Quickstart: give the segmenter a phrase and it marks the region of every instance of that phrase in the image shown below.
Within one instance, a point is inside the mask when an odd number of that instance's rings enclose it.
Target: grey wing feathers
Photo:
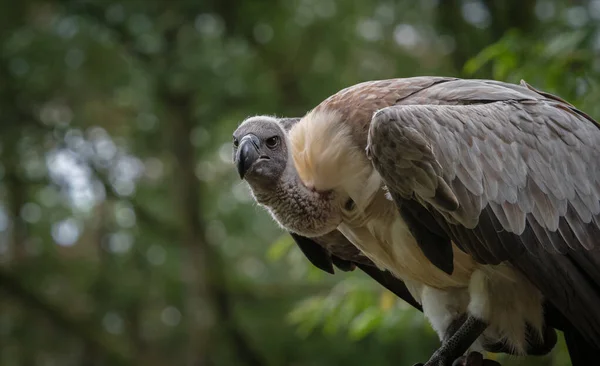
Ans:
[[[416,205],[425,207],[438,226],[458,245],[481,263],[496,264],[507,261],[525,274],[540,290],[596,347],[600,347],[600,313],[596,310],[600,300],[600,173],[600,128],[589,116],[555,97],[537,92],[533,88],[496,82],[460,80],[434,86],[401,101],[397,105],[380,110],[373,117],[369,132],[367,151],[375,168],[381,175],[401,213]],[[457,201],[457,207],[446,204]]]
[[[600,129],[580,115],[546,100],[533,100],[517,101],[511,99],[488,103],[461,105],[401,105],[383,109],[374,115],[369,134],[369,148],[374,166],[381,174],[389,189],[408,197],[414,197],[440,210],[450,221],[474,228],[483,209],[489,205],[503,229],[518,235],[523,233],[527,221],[551,232],[559,232],[569,248],[595,248],[594,237],[585,236],[590,224],[597,229],[600,222]],[[565,249],[547,245],[547,250]],[[457,200],[458,207],[448,203]],[[567,223],[560,227],[561,218]]]

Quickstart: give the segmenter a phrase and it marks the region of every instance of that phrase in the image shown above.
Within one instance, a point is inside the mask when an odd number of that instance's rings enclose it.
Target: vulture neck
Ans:
[[[336,229],[339,222],[333,222],[329,214],[335,201],[331,199],[332,192],[319,192],[309,188],[303,183],[296,170],[294,164],[288,164],[280,179],[269,186],[256,186],[252,187],[254,197],[261,205],[265,206],[279,225],[298,234],[309,237],[320,236]]]

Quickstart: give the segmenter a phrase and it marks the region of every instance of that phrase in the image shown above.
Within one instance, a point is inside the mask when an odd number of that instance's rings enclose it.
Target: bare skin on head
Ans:
[[[255,200],[269,211],[276,222],[286,229],[301,235],[308,237],[322,236],[336,229],[342,220],[341,216],[334,216],[327,214],[333,211],[332,206],[340,205],[339,197],[331,191],[318,191],[312,186],[304,184],[297,174],[294,164],[288,164],[292,159],[289,149],[289,140],[284,126],[278,119],[266,116],[247,118],[233,134],[234,158],[240,177],[248,182]]]

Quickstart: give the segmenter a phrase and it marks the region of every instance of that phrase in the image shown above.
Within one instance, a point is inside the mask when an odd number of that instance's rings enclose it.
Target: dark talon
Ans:
[[[488,327],[485,322],[470,315],[467,315],[465,320],[460,319],[456,319],[456,323],[451,328],[457,327],[457,330],[449,329],[450,332],[454,331],[454,334],[444,339],[441,346],[431,357],[425,364],[425,366],[449,366],[454,364],[471,346],[475,341],[484,331]],[[465,358],[464,364],[471,366],[471,361],[475,361],[475,359],[468,360]],[[482,362],[472,366],[482,366]]]
[[[482,354],[478,352],[471,352],[466,356],[462,356],[454,361],[451,366],[501,366],[499,362],[492,360],[484,359]]]
[[[493,360],[485,359],[481,353],[473,351],[468,354],[469,355],[464,355],[454,360],[451,365],[454,366],[502,366],[499,362]],[[428,361],[425,365],[440,366],[448,366],[450,362],[442,357],[436,357],[436,359]],[[412,365],[415,366],[424,366],[423,362]]]
[[[483,366],[501,366],[501,364],[499,362],[492,360],[487,359],[483,361]]]
[[[466,358],[466,356],[462,356],[462,357],[456,359],[452,364],[452,366],[465,366]]]
[[[467,365],[472,366],[481,366],[483,363],[483,356],[481,353],[477,352],[471,352],[467,357]]]

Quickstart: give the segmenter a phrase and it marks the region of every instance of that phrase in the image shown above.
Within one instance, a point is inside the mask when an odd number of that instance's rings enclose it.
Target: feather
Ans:
[[[591,222],[592,218],[592,213],[586,204],[583,200],[580,193],[576,192],[577,193],[569,202],[570,206],[574,209],[580,219],[583,223],[587,223]]]
[[[528,182],[529,193],[534,202],[534,206],[532,212],[539,225],[546,228],[551,231],[555,231],[558,226],[558,214],[552,204],[552,202],[547,195],[543,193],[540,187],[532,180]]]
[[[530,196],[529,191],[526,187],[522,187],[517,190],[517,203],[522,212],[528,213],[532,212],[534,204],[531,195]]]
[[[439,179],[434,198],[435,205],[440,208],[447,211],[456,211],[460,207],[459,202],[452,190],[445,181],[444,179]]]
[[[538,243],[540,243],[545,250],[550,253],[555,253],[556,249],[553,244],[548,231],[544,228],[542,223],[536,218],[530,214],[527,218],[528,225],[532,228],[535,235]]]
[[[574,234],[577,238],[581,246],[588,250],[595,248],[594,238],[588,235],[585,225],[581,221],[578,216],[575,208],[571,205],[569,205],[565,217],[566,220]]]
[[[524,231],[526,222],[526,216],[524,212],[519,209],[518,205],[508,202],[504,202],[501,207],[504,211],[505,215],[508,220],[508,225],[509,231],[518,235]]]
[[[573,250],[580,250],[581,246],[578,239],[575,235],[573,231],[565,218],[561,218],[559,225],[559,232],[563,239],[566,244]]]

